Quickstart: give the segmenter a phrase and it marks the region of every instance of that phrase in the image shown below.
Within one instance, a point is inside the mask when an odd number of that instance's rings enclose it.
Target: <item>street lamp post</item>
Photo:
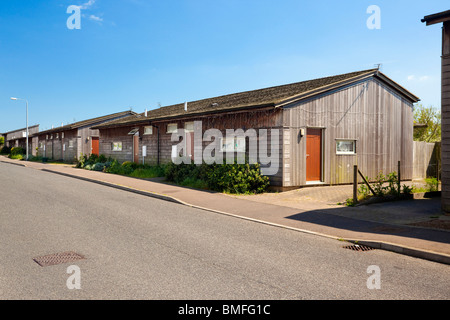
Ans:
[[[29,157],[29,153],[28,151],[29,147],[28,142],[29,144],[28,138],[29,140],[28,120],[28,101],[25,99],[13,97],[11,97],[11,100],[22,100],[26,102],[26,161],[28,161]]]

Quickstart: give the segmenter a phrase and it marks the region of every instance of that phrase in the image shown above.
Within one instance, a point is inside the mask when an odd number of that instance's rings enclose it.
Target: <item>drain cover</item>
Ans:
[[[373,250],[375,249],[367,246],[359,245],[355,244],[355,245],[344,246],[343,248],[348,249],[355,251],[368,251]]]
[[[76,261],[84,258],[85,257],[81,255],[72,251],[68,251],[66,252],[58,253],[37,257],[33,258],[33,260],[41,266],[43,267],[53,265],[61,264]]]

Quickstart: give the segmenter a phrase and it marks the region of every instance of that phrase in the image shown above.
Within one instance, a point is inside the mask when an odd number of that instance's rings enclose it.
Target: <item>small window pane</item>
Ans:
[[[354,154],[356,153],[355,146],[355,141],[353,140],[339,140],[337,141],[336,142],[336,153],[339,154]]]
[[[153,127],[151,126],[148,126],[144,127],[144,135],[151,135],[153,130],[152,131]]]
[[[122,151],[122,142],[113,142],[112,145],[112,151]]]
[[[167,133],[172,133],[177,132],[177,124],[168,124],[167,127]]]
[[[184,126],[185,132],[193,132],[194,130],[194,122],[188,122],[186,123],[185,124],[185,128]]]

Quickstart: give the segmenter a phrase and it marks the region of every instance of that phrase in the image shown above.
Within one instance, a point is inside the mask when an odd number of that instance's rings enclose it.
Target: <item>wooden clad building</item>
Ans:
[[[450,121],[450,10],[426,16],[421,21],[426,23],[426,25],[433,25],[439,23],[443,23],[442,32],[441,79],[441,115],[442,119],[441,124],[441,159],[442,167],[441,171],[442,193],[442,209],[447,212],[450,212],[450,125],[449,127]]]
[[[13,130],[4,134],[5,140],[5,145],[11,148],[14,147],[20,147],[26,150],[26,138],[27,128],[22,128],[20,129]],[[39,132],[39,125],[33,125],[28,127],[29,141],[28,140],[29,148],[29,155],[35,155],[35,149],[37,145],[37,139],[32,137]]]
[[[262,141],[260,134],[267,128],[268,144],[266,148],[269,154],[276,153],[269,164],[261,167],[276,167],[276,171],[272,170],[269,176],[272,186],[286,188],[322,184],[330,185],[351,183],[353,178],[353,165],[357,164],[365,176],[374,177],[381,171],[386,174],[397,170],[398,161],[401,161],[402,178],[407,180],[412,178],[413,156],[413,104],[420,99],[375,69],[371,69],[334,76],[257,90],[244,92],[168,106],[107,123],[96,127],[100,133],[100,153],[116,158],[120,161],[131,161],[153,164],[170,162],[173,154],[172,132],[180,128],[192,133],[200,123],[203,140],[201,148],[197,145],[192,148],[192,159],[206,150],[211,142],[203,136],[210,129],[219,129],[225,138],[227,129],[248,131],[253,128],[258,134],[258,141]],[[236,141],[235,152],[249,152],[252,144],[248,138],[242,142]],[[226,152],[225,140],[221,140],[216,151]],[[272,146],[277,145],[277,150],[271,150]]]
[[[132,111],[125,111],[81,121],[66,125],[39,132],[32,136],[37,139],[37,155],[51,159],[66,161],[73,161],[78,160],[81,154],[99,154],[99,133],[97,129],[92,129],[93,126],[123,118],[136,113]]]

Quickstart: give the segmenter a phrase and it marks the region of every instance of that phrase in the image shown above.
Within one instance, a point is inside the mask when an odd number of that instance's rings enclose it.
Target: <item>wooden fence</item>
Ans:
[[[440,142],[434,143],[430,143],[419,141],[413,141],[413,179],[423,179],[429,177],[435,177],[440,179],[441,161],[441,156],[440,154],[441,146]]]

